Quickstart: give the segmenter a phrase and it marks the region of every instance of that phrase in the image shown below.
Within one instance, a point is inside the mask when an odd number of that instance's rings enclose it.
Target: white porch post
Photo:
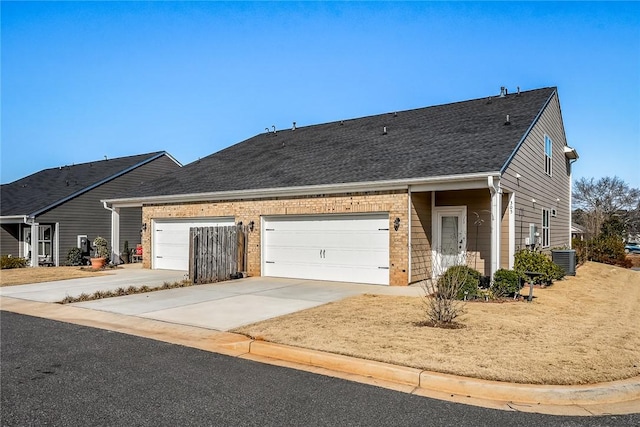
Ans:
[[[494,180],[494,176],[488,176],[488,184],[491,195],[491,251],[490,276],[493,277],[493,275],[500,267],[500,250],[501,222],[502,191],[500,187],[499,179]]]
[[[55,223],[53,227],[53,240],[52,244],[53,254],[53,258],[51,261],[55,263],[53,264],[56,266],[60,266],[60,262],[59,239],[59,223]]]
[[[112,254],[111,258],[113,263],[116,264],[120,264],[120,219],[119,208],[111,208],[111,226],[111,236]]]
[[[514,265],[515,253],[515,193],[510,193],[509,196],[509,259],[509,269],[513,269]]]
[[[39,248],[39,224],[34,222],[31,225],[31,256],[30,263],[31,267],[39,267],[39,258],[38,254]]]

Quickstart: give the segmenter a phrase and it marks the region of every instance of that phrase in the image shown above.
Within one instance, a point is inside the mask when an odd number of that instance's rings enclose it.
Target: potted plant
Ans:
[[[95,257],[91,258],[92,268],[95,269],[99,269],[103,267],[108,261],[110,253],[109,254],[108,243],[106,239],[100,236],[98,236],[94,239],[93,244],[95,248]]]

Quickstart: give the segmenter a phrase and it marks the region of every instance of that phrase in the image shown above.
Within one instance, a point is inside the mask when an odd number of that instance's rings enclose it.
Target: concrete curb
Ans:
[[[569,386],[555,386],[509,383],[462,377],[361,359],[348,356],[294,347],[261,341],[253,341],[250,345],[249,354],[324,368],[337,371],[369,377],[435,391],[491,400],[529,404],[556,405],[586,405],[621,402],[640,399],[640,377],[598,384]]]
[[[353,357],[256,340],[237,334],[88,309],[77,307],[0,297],[0,309],[7,311],[124,333],[223,354],[320,373],[394,389],[418,395],[503,410],[514,410],[561,415],[592,415],[640,413],[640,377],[591,385],[565,386],[518,384],[462,377],[361,359]]]

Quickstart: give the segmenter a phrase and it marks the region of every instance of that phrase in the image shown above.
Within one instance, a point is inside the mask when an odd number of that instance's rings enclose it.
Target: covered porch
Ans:
[[[409,189],[410,220],[409,235],[409,284],[440,276],[449,266],[464,264],[478,271],[484,276],[492,276],[494,272],[500,268],[512,268],[515,250],[514,239],[515,222],[513,193],[503,193],[498,180],[491,177],[482,181],[449,185],[413,186]]]

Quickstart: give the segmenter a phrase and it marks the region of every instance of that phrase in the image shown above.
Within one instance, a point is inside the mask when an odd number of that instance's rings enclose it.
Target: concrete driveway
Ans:
[[[73,306],[211,329],[225,331],[244,325],[291,313],[355,295],[367,293],[372,294],[403,295],[417,296],[422,294],[420,287],[395,287],[350,283],[264,277],[252,277],[232,281],[152,292],[72,304]],[[160,285],[166,281],[171,282],[182,280],[186,272],[142,269],[116,269],[112,275],[28,285],[0,288],[0,295],[43,302],[58,302],[68,295],[76,296],[82,293],[92,293],[99,290],[114,290],[121,287],[148,285]]]

